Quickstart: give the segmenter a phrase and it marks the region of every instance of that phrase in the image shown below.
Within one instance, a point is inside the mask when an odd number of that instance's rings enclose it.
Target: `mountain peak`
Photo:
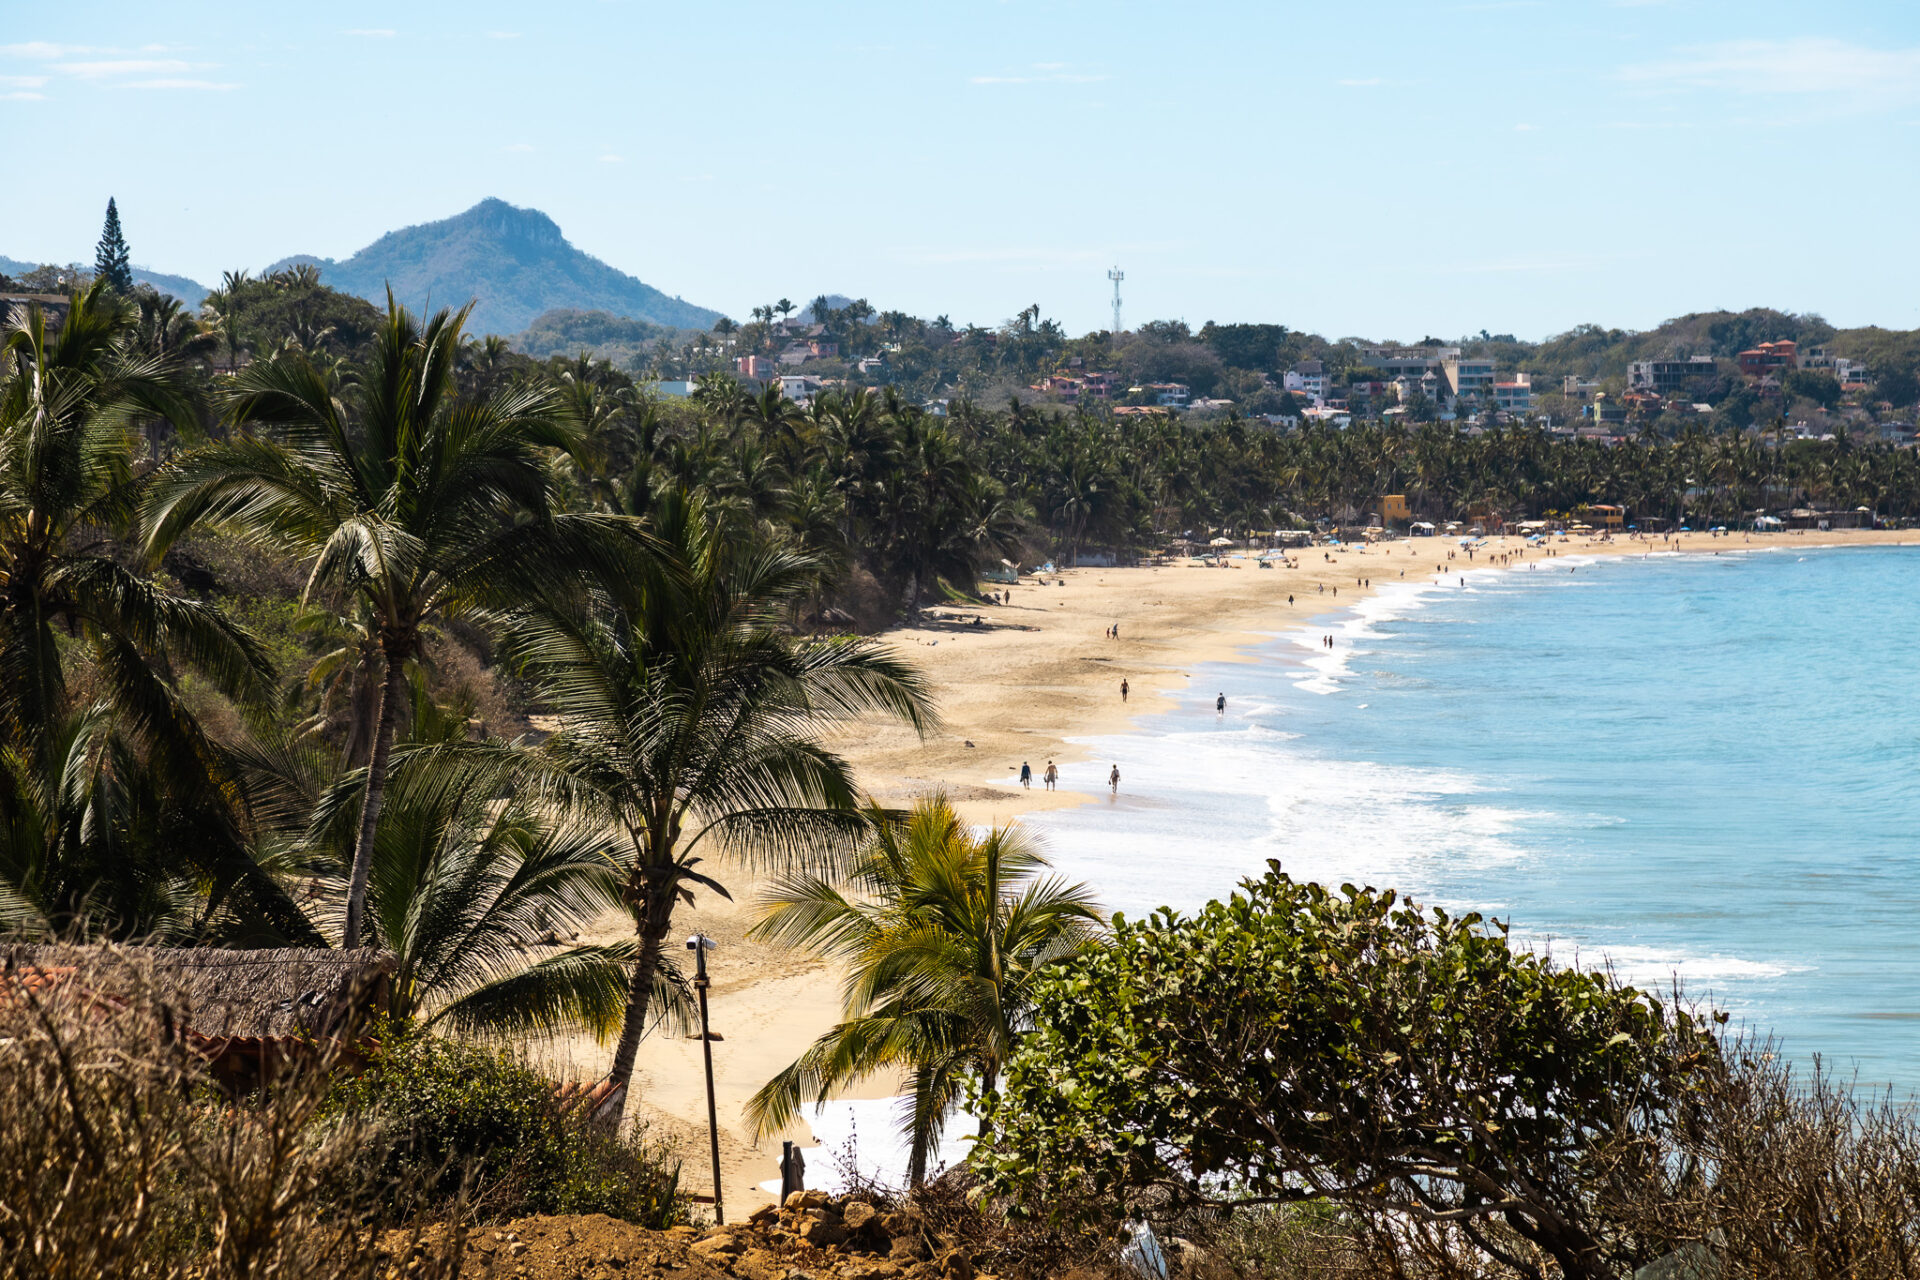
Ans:
[[[447,225],[470,227],[485,233],[538,245],[561,247],[567,244],[558,225],[549,216],[538,210],[516,206],[496,197],[487,197],[467,211],[447,220]]]
[[[318,260],[325,283],[381,304],[390,284],[397,299],[416,310],[475,303],[469,322],[471,332],[509,335],[524,330],[537,315],[556,309],[599,311],[675,328],[709,328],[720,314],[671,297],[568,244],[559,226],[545,213],[490,197],[453,217],[394,230],[343,261]]]

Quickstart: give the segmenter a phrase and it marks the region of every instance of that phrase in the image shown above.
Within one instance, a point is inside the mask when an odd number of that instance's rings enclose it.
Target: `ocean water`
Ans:
[[[1574,964],[1610,964],[1630,981],[1664,987],[1677,975],[1689,992],[1781,1037],[1785,1050],[1905,1091],[1920,1091],[1920,717],[1915,717],[1915,641],[1920,638],[1920,549],[1845,548],[1539,561],[1539,569],[1483,570],[1437,583],[1395,583],[1351,612],[1314,617],[1259,649],[1254,662],[1202,667],[1175,707],[1124,735],[1084,741],[1093,758],[1067,770],[1062,785],[1098,794],[1094,804],[1033,817],[1059,871],[1089,883],[1108,906],[1136,915],[1163,904],[1191,910],[1277,859],[1296,878],[1390,886],[1451,910],[1476,909],[1512,921],[1514,938]],[[1103,785],[1113,762],[1124,775],[1117,799]]]

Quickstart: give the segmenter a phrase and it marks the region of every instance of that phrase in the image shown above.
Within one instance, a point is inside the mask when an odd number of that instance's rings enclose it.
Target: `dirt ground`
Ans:
[[[766,1205],[745,1222],[705,1230],[685,1226],[658,1233],[602,1215],[536,1217],[468,1230],[460,1256],[460,1276],[524,1280],[828,1280],[998,1280],[993,1265],[1009,1276],[1034,1274],[1029,1267],[1009,1267],[1006,1252],[939,1230],[916,1212],[902,1211],[857,1195],[837,1200],[817,1191],[795,1193],[783,1208]],[[417,1236],[395,1231],[385,1239],[388,1280],[434,1271],[454,1245],[447,1228],[435,1226]],[[1104,1280],[1104,1271],[1080,1269],[1063,1273],[1075,1280]]]

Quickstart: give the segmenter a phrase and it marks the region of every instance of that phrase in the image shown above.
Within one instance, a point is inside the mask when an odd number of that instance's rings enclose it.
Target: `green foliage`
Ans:
[[[1222,362],[1231,367],[1259,372],[1278,371],[1288,333],[1286,326],[1267,324],[1241,324],[1219,325],[1209,322],[1200,330],[1199,339],[1216,353]]]
[[[374,1148],[381,1162],[373,1172],[378,1182],[421,1196],[415,1211],[429,1214],[452,1206],[463,1196],[482,1218],[500,1220],[533,1214],[603,1214],[659,1230],[683,1220],[684,1204],[678,1197],[678,1168],[641,1136],[621,1139],[592,1124],[582,1108],[564,1109],[553,1085],[504,1051],[388,1029],[365,1072],[337,1083],[329,1103],[329,1113],[351,1122],[373,1122],[386,1141]]]
[[[241,352],[264,358],[285,350],[297,350],[319,359],[343,358],[367,359],[381,326],[382,313],[364,299],[323,285],[318,270],[301,264],[257,279],[243,273],[229,273],[221,286],[207,294],[200,312],[210,337],[217,337],[230,365],[236,365]]]
[[[1791,397],[1809,400],[1828,410],[1834,409],[1840,402],[1842,391],[1840,384],[1833,374],[1824,371],[1795,369],[1788,372],[1782,380],[1782,389]]]
[[[556,356],[571,357],[585,350],[621,369],[642,369],[651,349],[663,341],[684,340],[687,332],[603,311],[563,308],[544,312],[532,320],[524,331],[511,338],[515,349],[539,361]]]
[[[1116,920],[1112,938],[1058,967],[1037,990],[1035,1024],[1009,1063],[1000,1095],[983,1098],[989,1141],[976,1149],[975,1164],[991,1186],[1037,1208],[1059,1191],[1119,1215],[1149,1190],[1178,1202],[1249,1204],[1320,1201],[1458,1223],[1551,1256],[1567,1276],[1603,1275],[1647,1261],[1648,1240],[1609,1231],[1593,1207],[1615,1187],[1650,1177],[1638,1139],[1659,1132],[1718,1061],[1715,1042],[1692,1016],[1600,974],[1562,968],[1514,947],[1479,916],[1426,912],[1388,892],[1293,883],[1274,863],[1268,874],[1190,918],[1166,909],[1143,921]]]

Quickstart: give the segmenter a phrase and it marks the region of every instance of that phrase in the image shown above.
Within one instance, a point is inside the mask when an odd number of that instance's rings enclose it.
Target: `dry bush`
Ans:
[[[1821,1070],[1799,1071],[1768,1041],[1728,1041],[1718,1063],[1666,1129],[1641,1131],[1590,1155],[1597,1193],[1589,1215],[1611,1237],[1637,1239],[1655,1256],[1637,1275],[1668,1280],[1920,1280],[1920,1114],[1912,1102],[1860,1089]],[[1491,1277],[1557,1277],[1554,1265],[1490,1223],[1478,1231],[1520,1265],[1501,1265],[1456,1226],[1318,1204],[1238,1212],[1210,1232],[1202,1224],[1163,1222],[1162,1231],[1193,1234],[1229,1275],[1329,1280],[1484,1280]]]
[[[29,972],[0,973],[0,1276],[8,1280],[343,1280],[383,1275],[390,1269],[374,1238],[406,1199],[374,1187],[358,1171],[366,1158],[366,1134],[351,1124],[315,1124],[331,1065],[322,1053],[278,1072],[267,1086],[246,1098],[220,1095],[185,1029],[181,1003],[134,960],[110,954],[84,972],[50,985]],[[409,1277],[453,1277],[458,1263],[422,1256]]]
[[[1723,1053],[1724,1067],[1671,1135],[1661,1156],[1667,1184],[1615,1207],[1615,1214],[1675,1240],[1697,1242],[1722,1261],[1724,1275],[1764,1280],[1909,1280],[1920,1275],[1920,1115],[1912,1102],[1836,1079],[1816,1061],[1811,1071],[1798,1071],[1769,1041],[1729,1042]]]

